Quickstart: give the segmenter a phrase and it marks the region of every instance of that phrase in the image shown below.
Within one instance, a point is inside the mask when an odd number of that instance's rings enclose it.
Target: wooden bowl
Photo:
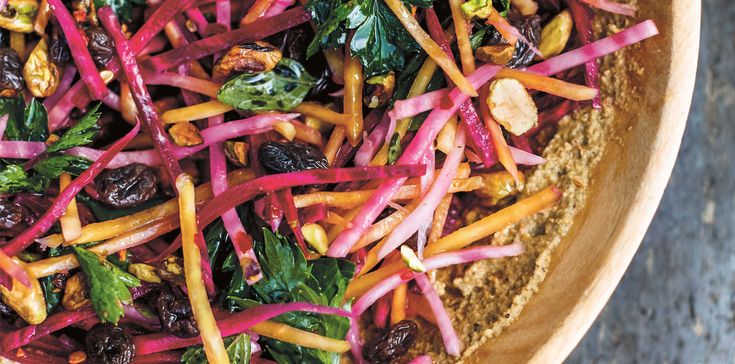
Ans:
[[[645,70],[639,74],[632,72],[627,76],[631,90],[618,90],[637,94],[636,102],[628,106],[628,110],[618,110],[614,124],[615,142],[610,142],[594,173],[588,201],[574,221],[573,227],[553,253],[548,275],[515,322],[472,354],[465,362],[488,363],[557,363],[563,361],[582,338],[610,297],[631,261],[657,208],[672,170],[685,126],[694,86],[698,52],[701,2],[688,0],[654,1],[639,0],[639,19],[654,19],[661,34],[646,41],[630,53]]]

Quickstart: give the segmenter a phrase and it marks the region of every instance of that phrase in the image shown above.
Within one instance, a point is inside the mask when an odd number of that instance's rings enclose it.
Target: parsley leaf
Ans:
[[[91,161],[85,158],[71,155],[55,155],[42,160],[33,165],[32,169],[42,177],[49,180],[57,178],[62,173],[67,172],[73,175],[79,175],[91,165]]]
[[[9,140],[26,141],[44,141],[49,137],[47,111],[41,102],[34,98],[26,106],[22,96],[11,98],[0,98],[0,115],[9,114],[5,135]]]
[[[223,339],[230,362],[234,364],[247,364],[250,362],[251,350],[251,339],[250,335],[244,334],[238,334],[240,335],[228,337]],[[206,355],[201,345],[189,347],[182,355],[181,358],[181,363],[186,364],[203,364],[207,363]]]
[[[95,9],[96,8],[98,9],[104,6],[110,6],[115,13],[122,21],[126,22],[130,22],[132,20],[133,10],[134,5],[144,5],[146,1],[142,0],[94,0]]]
[[[99,113],[100,103],[97,103],[82,119],[69,129],[54,143],[47,148],[47,153],[53,153],[63,151],[74,147],[88,144],[92,142],[100,128],[97,122],[101,114]]]
[[[302,64],[289,58],[283,58],[273,70],[255,74],[241,74],[231,79],[221,86],[217,96],[218,100],[241,110],[254,111],[263,111],[280,110],[287,111],[300,104],[315,84],[315,78],[308,73]]]
[[[284,237],[273,233],[267,229],[263,229],[263,240],[255,242],[255,248],[264,276],[262,280],[251,286],[247,286],[242,277],[240,270],[236,269],[227,292],[226,304],[233,308],[245,308],[260,304],[294,302],[305,302],[342,308],[342,303],[347,286],[354,273],[354,264],[345,260],[330,258],[322,258],[308,262],[299,248]],[[342,317],[301,312],[288,312],[274,319],[300,329],[337,339],[343,339],[349,328],[349,320]],[[332,363],[340,361],[337,354],[298,346],[261,336],[260,341],[271,356],[280,363]]]
[[[96,254],[82,248],[74,247],[73,250],[75,256],[78,261],[88,283],[90,290],[90,298],[94,309],[101,322],[105,323],[107,322],[116,324],[124,314],[123,304],[128,304],[132,303],[132,296],[128,288],[140,286],[141,282],[137,278],[122,270],[106,260],[102,259]]]
[[[4,166],[0,174],[0,193],[15,193],[28,190],[36,192],[40,192],[45,188],[42,182],[32,178],[24,171],[22,166],[15,164]]]

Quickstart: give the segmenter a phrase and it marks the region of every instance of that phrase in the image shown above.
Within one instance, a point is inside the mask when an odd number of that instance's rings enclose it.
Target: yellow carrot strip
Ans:
[[[22,60],[26,60],[25,53],[26,41],[24,33],[17,32],[11,31],[10,34],[10,48],[14,50],[19,56]]]
[[[333,211],[327,211],[327,213],[325,217],[322,221],[326,224],[334,225],[347,223],[340,215]]]
[[[327,122],[332,124],[345,126],[351,122],[352,116],[350,115],[339,113],[329,108],[313,102],[302,102],[302,103],[291,109],[291,112],[299,113],[305,116],[312,117],[321,121]]]
[[[464,227],[438,240],[433,244],[427,246],[424,252],[424,257],[429,257],[443,252],[461,249],[476,241],[486,237],[510,225],[518,222],[525,217],[532,215],[547,208],[554,206],[561,199],[561,191],[556,187],[552,185],[514,204],[496,212],[474,223]],[[400,262],[386,265],[375,271],[368,273],[352,281],[348,287],[346,294],[347,299],[359,296],[389,276],[396,273],[405,268],[405,263]]]
[[[240,26],[250,24],[254,22],[263,16],[271,5],[273,4],[274,0],[256,0],[254,4],[250,8],[247,13],[240,22]]]
[[[323,146],[323,142],[322,137],[319,131],[299,121],[295,120],[291,120],[290,122],[295,128],[295,139],[311,144],[321,147]]]
[[[333,82],[340,85],[344,85],[344,59],[343,52],[340,47],[340,49],[327,49],[323,50],[326,60],[332,74],[332,78]]]
[[[394,289],[391,304],[390,321],[393,326],[406,318],[406,310],[407,292],[408,286],[405,282]]]
[[[521,82],[525,87],[576,101],[581,101],[593,99],[597,94],[597,90],[583,85],[578,85],[554,78],[530,72],[504,68],[497,74],[496,78],[512,78]]]
[[[89,250],[101,256],[105,256],[143,244],[161,235],[174,230],[179,226],[179,220],[177,214],[165,218],[155,223],[138,228],[108,240],[98,245],[93,246]],[[69,270],[78,267],[78,263],[73,254],[69,254],[61,256],[48,258],[27,264],[27,272],[33,277],[38,278]]]
[[[81,235],[81,223],[78,212],[78,208],[75,197],[67,206],[67,207],[63,215],[59,218],[63,237],[67,241],[73,240],[79,238]],[[71,182],[71,175],[67,173],[62,173],[59,178],[60,180],[60,192],[64,190]]]
[[[470,30],[468,26],[468,23],[464,17],[460,6],[464,2],[461,0],[450,0],[449,3],[453,20],[455,33],[457,38],[457,43],[461,60],[463,73],[468,75],[475,71],[475,61],[471,45],[470,36]]]
[[[39,5],[38,10],[36,16],[34,20],[33,27],[34,31],[40,36],[44,36],[46,27],[51,13],[47,0],[42,0]]]
[[[438,68],[437,64],[432,58],[427,58],[422,65],[413,81],[406,98],[418,96],[425,93],[432,78]],[[373,166],[381,166],[387,164],[388,157],[388,144],[384,143],[373,159],[369,164]],[[412,118],[407,118],[396,121],[395,132],[402,138],[408,130],[412,120]]]
[[[357,146],[362,137],[363,129],[363,116],[362,112],[363,106],[363,72],[362,65],[357,57],[350,54],[349,45],[345,45],[345,51],[344,74],[344,100],[343,102],[345,114],[350,115],[351,119],[345,129],[347,138],[352,146]]]
[[[225,363],[229,364],[229,359],[218,327],[211,308],[203,281],[201,266],[201,255],[195,241],[199,229],[197,225],[195,194],[195,189],[190,177],[186,174],[182,174],[177,177],[176,184],[179,194],[179,209],[185,277],[188,294],[194,316],[208,361],[215,364]]]
[[[175,215],[178,211],[178,204],[175,198],[145,210],[129,215],[110,220],[89,224],[81,228],[81,237],[66,242],[61,233],[50,235],[39,240],[40,244],[55,247],[63,243],[65,246],[105,240],[117,236],[135,229],[160,220],[168,216]],[[228,174],[228,181],[230,186],[254,179],[254,173],[248,169],[239,169]],[[212,198],[211,184],[207,183],[201,185],[196,188],[196,201],[199,206]]]
[[[329,352],[342,353],[346,352],[350,349],[350,345],[346,341],[334,339],[298,329],[284,324],[271,321],[266,321],[255,325],[250,328],[251,331],[260,335],[276,339],[280,341],[286,342],[309,348],[321,350]]]
[[[297,208],[302,208],[315,205],[322,204],[335,208],[348,209],[358,207],[363,204],[371,197],[375,190],[366,190],[342,192],[323,191],[294,196],[294,203]],[[471,178],[455,178],[452,182],[450,186],[449,192],[466,192],[475,190],[482,187],[482,179],[479,175]],[[392,201],[414,199],[420,197],[420,188],[416,185],[403,185],[392,198]]]
[[[449,193],[443,197],[440,203],[434,213],[432,222],[431,231],[427,239],[427,245],[432,244],[440,238],[444,228],[446,221],[447,216],[451,205],[453,194]]]
[[[340,233],[351,224],[351,220],[355,217],[360,210],[360,208],[354,208],[343,213],[340,217],[342,218],[343,222],[339,224],[332,226],[328,232],[328,239],[331,243],[335,238]]]
[[[500,162],[503,166],[514,178],[517,184],[520,183],[519,171],[510,151],[499,124],[494,120],[490,114],[487,102],[487,97],[489,93],[489,87],[483,87],[481,90],[480,105],[480,115],[488,130]]]
[[[160,115],[163,122],[168,124],[173,123],[204,119],[214,116],[220,115],[233,110],[233,107],[216,100],[213,100],[190,106],[169,110]]]
[[[121,115],[124,120],[133,126],[137,121],[137,107],[132,96],[130,89],[129,84],[125,82],[120,82],[120,101]],[[150,138],[145,134],[140,134],[135,138],[142,137],[147,137],[150,142]],[[125,147],[130,147],[129,145]]]
[[[330,166],[332,166],[337,153],[343,142],[345,137],[345,126],[336,126],[333,130],[330,136],[324,149],[324,154]]]
[[[404,27],[424,50],[446,73],[462,92],[470,96],[477,96],[477,92],[472,85],[464,76],[455,63],[431,38],[421,27],[417,20],[411,14],[403,4],[401,0],[384,0],[387,5],[403,25]]]

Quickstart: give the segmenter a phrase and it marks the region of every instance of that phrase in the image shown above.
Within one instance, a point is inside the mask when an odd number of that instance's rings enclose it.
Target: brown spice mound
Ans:
[[[562,120],[557,133],[543,153],[548,163],[528,171],[525,195],[529,195],[553,183],[562,189],[564,196],[557,207],[528,218],[498,233],[489,241],[479,242],[502,246],[519,240],[527,248],[523,255],[510,259],[486,260],[460,267],[454,267],[437,272],[437,289],[440,293],[463,345],[462,358],[447,356],[438,329],[419,319],[421,334],[413,348],[401,361],[407,361],[418,355],[429,354],[436,363],[461,362],[491,338],[496,336],[516,319],[544,279],[550,263],[551,254],[569,230],[577,213],[584,206],[593,170],[601,158],[607,142],[613,139],[611,129],[616,107],[624,103],[623,90],[629,90],[625,74],[631,70],[641,72],[631,59],[626,59],[626,50],[602,59],[601,83],[603,108],[599,111],[588,108],[578,111]],[[613,33],[620,29],[614,24],[623,24],[622,18],[600,19],[596,25],[598,34]],[[484,217],[488,212],[475,210],[467,214],[465,223],[470,223]]]

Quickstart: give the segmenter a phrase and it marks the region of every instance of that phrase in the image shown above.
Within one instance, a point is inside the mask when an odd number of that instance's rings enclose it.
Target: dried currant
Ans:
[[[50,57],[52,61],[59,66],[61,66],[65,64],[71,60],[71,54],[64,33],[59,30],[58,27],[54,27],[50,37],[49,52]]]
[[[518,29],[521,34],[536,48],[539,44],[541,28],[541,20],[539,16],[534,15],[523,16],[511,21],[511,24]],[[505,66],[512,68],[521,68],[529,65],[532,61],[535,55],[530,46],[525,42],[519,40],[515,46],[515,50],[510,60]],[[490,35],[490,40],[486,43],[489,45],[500,45],[508,43],[497,30],[493,30]]]
[[[153,305],[157,312],[164,330],[178,337],[186,338],[187,337],[193,337],[199,335],[195,320],[194,320],[191,306],[188,300],[177,288],[173,288],[168,285],[163,285],[158,295],[154,298]]]
[[[100,200],[111,207],[121,208],[137,206],[153,197],[157,191],[158,178],[156,172],[151,168],[142,164],[132,164],[119,168],[105,171],[96,178],[95,183],[95,188]]]
[[[85,29],[85,34],[88,40],[87,46],[96,65],[104,67],[114,54],[114,44],[108,34],[103,28],[96,26],[91,26]]]
[[[88,331],[85,340],[85,351],[91,363],[118,364],[127,364],[132,362],[135,354],[135,347],[131,335],[126,332],[122,327],[115,326],[111,324],[97,324]]]
[[[414,342],[418,332],[418,326],[414,321],[408,320],[402,320],[395,325],[382,337],[376,342],[363,348],[363,355],[368,362],[375,363],[386,363],[406,353]]]
[[[258,148],[258,158],[267,171],[272,174],[293,172],[311,169],[324,169],[328,168],[328,161],[322,152],[315,148],[309,145],[296,142],[265,142]]]
[[[0,48],[0,97],[14,97],[24,88],[24,82],[21,69],[22,67],[22,63],[20,58],[16,52],[10,48]]]
[[[23,208],[19,205],[9,200],[4,199],[0,199],[0,230],[9,230],[13,229],[23,223],[25,218]]]

